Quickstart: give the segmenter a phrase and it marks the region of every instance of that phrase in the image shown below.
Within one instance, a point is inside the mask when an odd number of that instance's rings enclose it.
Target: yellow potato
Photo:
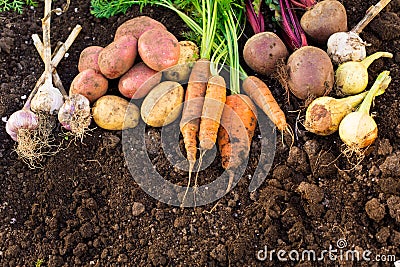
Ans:
[[[98,126],[104,129],[109,130],[121,130],[136,127],[139,121],[139,108],[135,105],[120,97],[112,95],[105,95],[98,99],[95,103],[92,109],[92,115],[95,122]]]
[[[145,98],[142,104],[141,109],[141,116],[144,122],[149,125],[155,127],[160,127],[172,123],[180,115],[184,93],[184,89],[179,83],[171,81],[164,81],[153,88]]]
[[[185,83],[188,79],[191,71],[192,63],[196,61],[199,57],[199,50],[196,44],[190,41],[179,41],[180,49],[180,54],[179,59],[177,65],[171,67],[163,71],[164,77],[166,80],[175,81],[181,83]]]

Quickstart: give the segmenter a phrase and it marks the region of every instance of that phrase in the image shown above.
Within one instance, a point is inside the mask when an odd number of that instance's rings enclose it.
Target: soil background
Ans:
[[[344,249],[361,251],[370,250],[372,260],[377,255],[394,255],[400,261],[400,95],[399,91],[400,1],[394,0],[366,28],[360,36],[371,45],[367,49],[368,55],[379,50],[394,53],[394,59],[380,59],[370,66],[370,86],[379,72],[390,69],[393,80],[386,93],[376,99],[372,110],[379,128],[379,137],[362,163],[354,167],[341,154],[342,144],[337,134],[327,137],[319,137],[305,131],[300,121],[304,113],[303,104],[292,97],[289,105],[286,101],[284,89],[274,80],[265,78],[285,112],[292,127],[297,127],[294,147],[283,146],[277,137],[277,150],[271,170],[262,174],[267,177],[260,188],[252,194],[248,192],[249,179],[241,179],[236,187],[218,202],[201,207],[181,209],[161,203],[149,196],[137,185],[127,167],[122,150],[120,131],[106,131],[91,125],[94,130],[80,142],[64,142],[59,153],[42,161],[42,168],[31,169],[14,153],[15,143],[6,133],[3,120],[0,125],[0,266],[34,266],[39,260],[43,260],[42,266],[384,266],[393,266],[393,262],[329,260],[327,255],[323,261],[279,261],[275,255],[272,260],[259,261],[256,256],[259,249],[277,250],[322,250],[337,247],[338,240],[346,241]],[[41,20],[44,2],[40,1],[37,8],[25,8],[23,14],[0,13],[0,117],[5,120],[14,112],[22,108],[24,100],[43,71],[44,66],[33,45],[31,35],[35,33],[41,35]],[[80,51],[91,45],[105,46],[112,41],[115,30],[123,22],[140,14],[138,6],[129,9],[126,14],[106,19],[97,19],[90,15],[90,1],[73,1],[66,14],[52,17],[52,43],[65,40],[76,23],[82,25],[82,31],[57,69],[66,89],[78,73],[77,66]],[[147,128],[148,153],[162,175],[182,185],[187,183],[187,173],[174,170],[159,147],[160,129]],[[157,7],[146,7],[142,13],[162,22],[182,41],[181,33],[186,30],[182,21],[173,12]],[[375,1],[342,1],[347,11],[349,28],[353,27]],[[252,175],[257,164],[257,153],[261,142],[256,133],[252,145],[252,157],[244,176]],[[200,180],[215,176],[222,171],[217,159],[201,176]],[[61,128],[53,129],[58,141],[63,140]],[[274,30],[275,26],[267,17],[267,30]],[[109,94],[118,94],[116,87],[111,86]],[[245,35],[241,40],[241,44],[250,36]]]

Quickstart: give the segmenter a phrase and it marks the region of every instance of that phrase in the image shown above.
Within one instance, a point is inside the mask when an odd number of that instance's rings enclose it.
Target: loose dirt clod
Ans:
[[[368,216],[373,220],[378,222],[382,220],[384,217],[386,213],[384,205],[380,203],[378,199],[377,198],[373,198],[366,203],[365,208],[366,211]]]

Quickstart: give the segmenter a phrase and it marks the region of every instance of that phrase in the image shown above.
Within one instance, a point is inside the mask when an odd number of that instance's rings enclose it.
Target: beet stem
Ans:
[[[282,17],[282,23],[283,29],[287,36],[288,37],[284,39],[288,41],[287,43],[293,50],[308,45],[305,34],[298,20],[298,19],[291,6],[289,0],[281,0],[279,1]]]
[[[301,8],[308,9],[315,5],[316,3],[316,1],[314,0],[300,0],[298,1],[294,0],[290,0],[291,3],[296,6]]]
[[[246,9],[246,16],[255,34],[266,31],[265,30],[264,19],[262,15],[261,9],[261,5],[260,4],[260,9],[258,14],[256,14],[252,2],[254,1],[250,0],[247,0],[245,5]]]

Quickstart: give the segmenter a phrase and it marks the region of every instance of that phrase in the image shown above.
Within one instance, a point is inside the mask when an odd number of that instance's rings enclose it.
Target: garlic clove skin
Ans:
[[[64,102],[64,98],[60,91],[58,89],[47,83],[44,83],[38,90],[38,91],[33,98],[31,102],[31,109],[35,112],[43,112],[51,115],[56,114]]]
[[[374,143],[378,136],[378,128],[376,123],[372,117],[368,114],[363,112],[353,112],[344,117],[339,126],[339,135],[342,141],[348,146],[352,149],[361,149],[365,148]]]
[[[331,35],[328,40],[327,45],[327,53],[330,57],[333,63],[338,64],[336,65],[349,61],[359,61],[363,60],[366,56],[366,51],[365,47],[368,44],[362,40],[357,33],[351,32],[338,32]]]
[[[85,125],[79,124],[80,127],[85,127],[89,126],[90,122],[91,113],[90,112],[90,103],[88,99],[84,96],[80,94],[74,94],[68,97],[67,97],[64,103],[61,107],[58,113],[58,119],[62,126],[66,129],[71,131],[75,130],[73,126],[74,122],[74,119],[78,119],[79,121],[84,123]]]
[[[14,141],[18,141],[18,133],[19,129],[25,129],[32,130],[37,128],[38,126],[38,118],[36,114],[29,110],[22,109],[13,113],[8,120],[6,124],[6,131]]]

